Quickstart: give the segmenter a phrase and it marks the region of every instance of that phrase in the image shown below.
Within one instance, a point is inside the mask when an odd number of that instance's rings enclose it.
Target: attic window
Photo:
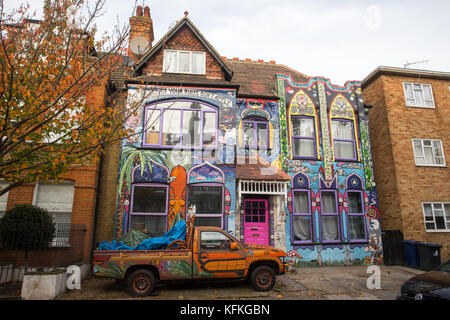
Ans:
[[[177,73],[200,74],[205,74],[205,53],[203,52],[184,51],[176,50],[164,50],[164,58],[163,71],[169,73]]]

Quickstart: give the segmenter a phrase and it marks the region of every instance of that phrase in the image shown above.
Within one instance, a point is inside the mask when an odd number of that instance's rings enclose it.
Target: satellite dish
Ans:
[[[122,58],[122,65],[129,67],[133,66],[135,63],[134,59],[130,57],[126,56],[125,56],[123,57]]]
[[[130,48],[134,54],[141,55],[145,53],[148,49],[150,42],[149,44],[149,40],[144,37],[139,36],[134,38],[130,41]]]

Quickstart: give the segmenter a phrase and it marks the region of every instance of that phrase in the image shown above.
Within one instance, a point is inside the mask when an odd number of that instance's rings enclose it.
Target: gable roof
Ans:
[[[186,15],[164,36],[147,53],[136,63],[135,70],[136,72],[140,70],[156,52],[163,48],[164,44],[178,32],[182,27],[186,26],[195,34],[202,44],[206,47],[209,52],[217,61],[220,65],[225,74],[225,79],[230,80],[233,75],[233,71],[228,65],[221,57],[211,44],[207,40]]]

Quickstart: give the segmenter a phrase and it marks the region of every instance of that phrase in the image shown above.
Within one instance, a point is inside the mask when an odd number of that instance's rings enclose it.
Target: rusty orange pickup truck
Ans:
[[[245,278],[249,279],[254,289],[258,291],[268,291],[274,286],[276,275],[284,274],[288,267],[285,260],[287,253],[273,247],[241,243],[222,229],[215,227],[192,227],[187,237],[186,241],[178,240],[170,244],[165,250],[137,250],[125,251],[117,250],[111,251],[95,250],[93,254],[93,272],[96,277],[107,277],[127,280],[131,294],[135,296],[145,296],[151,294],[155,289],[156,281],[175,280],[232,279]]]

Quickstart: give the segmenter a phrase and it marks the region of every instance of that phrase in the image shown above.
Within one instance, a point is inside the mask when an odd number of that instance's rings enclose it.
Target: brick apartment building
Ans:
[[[195,26],[187,14],[154,45],[153,24],[148,7],[138,7],[136,14],[130,18],[129,56],[135,61],[126,78],[123,71],[113,75],[111,81],[115,86],[117,107],[130,105],[144,96],[139,112],[127,121],[127,127],[134,130],[136,134],[118,144],[110,144],[105,149],[100,171],[95,242],[114,239],[131,230],[140,230],[157,237],[170,229],[176,221],[184,218],[190,205],[196,205],[196,224],[222,227],[242,242],[274,245],[287,251],[293,263],[306,265],[381,263],[382,254],[378,224],[377,196],[374,181],[368,127],[368,109],[363,100],[359,82],[348,82],[343,86],[332,85],[327,78],[310,77],[276,62],[222,57]]]
[[[381,214],[381,225],[383,230],[402,230],[404,239],[442,244],[441,255],[443,262],[450,257],[450,170],[447,162],[450,156],[450,73],[388,67],[378,67],[363,80],[361,85],[366,103],[373,106],[369,115],[371,140],[374,159],[375,176],[379,198],[379,206]]]

